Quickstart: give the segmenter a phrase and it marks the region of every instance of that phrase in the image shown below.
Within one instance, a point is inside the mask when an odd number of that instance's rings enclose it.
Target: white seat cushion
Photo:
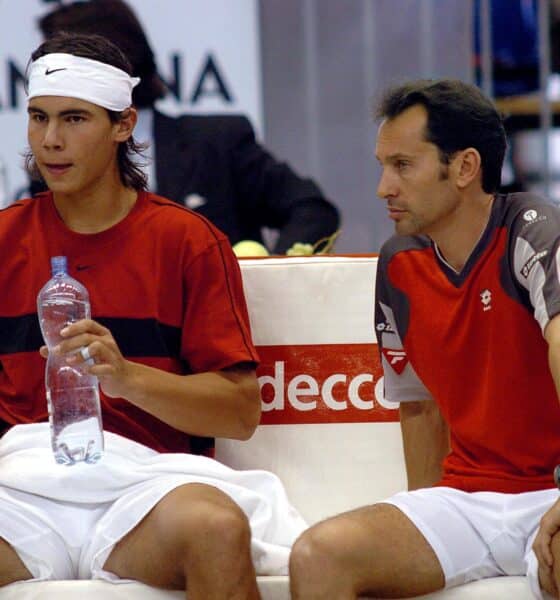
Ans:
[[[113,584],[102,581],[60,581],[56,582],[41,582],[15,583],[0,590],[0,600],[170,600],[185,599],[184,592],[156,589],[136,582],[117,584]],[[525,577],[498,577],[475,582],[455,588],[422,596],[426,600],[528,600],[532,597]],[[288,578],[279,576],[259,577],[259,586],[263,600],[290,600]]]

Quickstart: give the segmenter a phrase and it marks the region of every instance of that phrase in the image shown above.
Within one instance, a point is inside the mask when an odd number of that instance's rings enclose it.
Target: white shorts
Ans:
[[[533,595],[540,600],[548,596],[540,589],[537,572],[538,564],[532,546],[542,516],[558,498],[558,489],[552,489],[516,494],[507,494],[488,492],[469,493],[446,487],[435,487],[406,492],[401,492],[384,501],[399,508],[418,528],[435,552],[445,575],[445,587],[452,587],[475,580],[505,575],[526,575]]]
[[[117,435],[105,432],[105,456],[95,465],[81,464],[66,466],[56,464],[51,452],[48,423],[15,426],[0,439],[0,536],[11,544],[36,580],[54,580],[99,578],[117,582],[118,578],[102,568],[115,544],[138,524],[163,496],[180,485],[191,483],[202,483],[216,487],[231,497],[245,513],[250,523],[252,535],[252,557],[258,574],[286,575],[290,547],[306,526],[305,522],[288,501],[282,484],[274,474],[263,471],[236,471],[206,457],[183,454],[160,454],[151,449]]]
[[[52,500],[38,495],[22,492],[0,486],[0,536],[12,545],[35,580],[103,579],[118,580],[114,574],[104,571],[103,566],[115,544],[142,519],[163,496],[178,485],[174,482],[166,486],[164,481],[153,480],[151,490],[147,487],[140,498],[137,489],[123,496],[116,502],[77,504]]]

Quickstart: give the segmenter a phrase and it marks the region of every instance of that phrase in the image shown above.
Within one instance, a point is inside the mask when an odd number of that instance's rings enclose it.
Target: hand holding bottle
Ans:
[[[60,342],[52,349],[56,354],[64,357],[67,364],[73,366],[79,366],[98,378],[100,386],[105,395],[109,397],[126,397],[130,380],[133,374],[133,363],[125,359],[109,329],[91,319],[84,319],[67,325],[60,333]],[[46,357],[48,353],[47,347],[41,348],[41,354]]]

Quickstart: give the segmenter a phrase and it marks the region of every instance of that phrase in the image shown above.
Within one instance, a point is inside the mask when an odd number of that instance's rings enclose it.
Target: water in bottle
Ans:
[[[70,466],[78,462],[95,463],[101,458],[104,446],[98,384],[97,377],[90,374],[81,366],[67,364],[66,358],[55,354],[51,349],[63,340],[59,332],[67,325],[78,320],[90,318],[90,308],[88,291],[82,284],[68,275],[66,256],[51,257],[52,277],[40,291],[37,300],[39,321],[44,340],[49,349],[49,354],[46,365],[45,380],[52,446],[56,462]]]

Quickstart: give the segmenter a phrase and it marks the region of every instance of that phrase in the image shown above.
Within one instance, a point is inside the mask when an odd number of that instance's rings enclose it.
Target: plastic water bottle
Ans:
[[[91,316],[88,292],[82,284],[68,275],[66,256],[51,257],[52,277],[40,291],[37,299],[38,313],[42,335],[50,352],[46,363],[45,380],[52,447],[55,459],[60,464],[73,465],[79,462],[95,463],[102,457],[104,445],[98,383],[97,377],[87,373],[82,366],[71,366],[66,362],[66,358],[51,351],[63,339],[59,333],[66,325]]]

